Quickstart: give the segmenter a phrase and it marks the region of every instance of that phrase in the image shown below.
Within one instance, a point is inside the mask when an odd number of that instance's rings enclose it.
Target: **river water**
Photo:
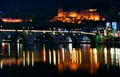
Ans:
[[[120,76],[120,48],[111,46],[112,47],[107,47],[104,45],[100,44],[95,46],[96,47],[91,47],[91,44],[77,44],[76,48],[72,43],[63,43],[55,45],[47,43],[41,43],[30,45],[29,44],[26,48],[23,44],[18,43],[15,45],[13,45],[9,43],[2,43],[2,49],[0,53],[0,72],[1,76],[8,77],[14,77],[12,76],[18,77],[18,76],[22,77],[26,76],[30,77],[43,77],[47,76],[58,77],[62,77],[66,76],[71,77],[96,77],[100,76],[99,77],[111,75],[114,76]]]

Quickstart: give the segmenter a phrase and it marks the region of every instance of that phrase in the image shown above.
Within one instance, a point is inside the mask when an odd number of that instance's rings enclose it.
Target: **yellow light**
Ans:
[[[88,10],[92,12],[97,11],[97,9],[90,9]]]
[[[5,43],[2,42],[2,47],[5,47]]]
[[[55,31],[53,31],[52,34],[55,35]]]
[[[79,52],[77,50],[76,55],[76,60],[77,64],[79,60],[79,53],[78,55]]]
[[[25,66],[25,52],[23,50],[23,66]]]
[[[105,64],[107,64],[107,48],[104,48],[104,56]]]
[[[32,66],[34,66],[34,52],[32,52]]]
[[[116,48],[116,65],[120,64],[119,63],[119,50],[120,49]]]
[[[82,23],[80,22],[82,21],[78,21],[78,24]]]
[[[27,61],[29,67],[30,64],[30,54],[28,50],[27,55]]]
[[[93,50],[95,62],[96,65],[97,63],[97,49],[95,47]]]
[[[80,55],[79,59],[81,65],[82,62],[82,54],[80,49],[79,51],[79,57]]]
[[[58,64],[60,64],[60,52],[58,51],[57,50],[58,54]]]
[[[49,62],[51,65],[52,59],[51,56],[52,58],[51,51],[51,50],[49,50]]]
[[[77,12],[75,11],[70,11],[69,14],[70,17],[77,17]]]
[[[1,61],[0,63],[0,67],[2,70],[3,66],[3,61]]]
[[[92,55],[93,51],[94,50],[90,49],[90,62],[92,65],[93,61],[93,53]]]
[[[53,51],[53,62],[55,66],[56,64],[56,53],[54,49]]]
[[[116,65],[118,65],[118,63],[120,68],[120,52],[119,53],[120,49],[119,47],[117,50],[116,48]]]
[[[74,63],[75,62],[76,64],[76,53],[75,48],[73,48],[72,57],[72,63]]]

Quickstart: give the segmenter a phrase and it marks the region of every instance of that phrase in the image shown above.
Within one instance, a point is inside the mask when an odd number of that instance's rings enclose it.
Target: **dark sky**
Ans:
[[[14,9],[21,10],[32,10],[37,12],[38,11],[42,11],[46,12],[50,11],[52,12],[56,11],[59,7],[66,9],[77,9],[92,8],[104,8],[102,9],[106,8],[117,7],[115,6],[119,7],[120,3],[120,0],[1,0],[0,3],[0,9],[3,10],[16,10]]]
[[[1,1],[0,2],[0,8],[3,9],[20,9],[33,10],[46,10],[54,8],[58,6],[57,2],[58,4],[57,0],[3,0]]]
[[[75,7],[80,8],[87,8],[91,7],[100,8],[104,8],[114,6],[116,5],[117,7],[120,2],[120,0],[116,1],[118,0],[64,0],[64,3],[63,0],[61,0],[62,7],[63,6],[67,7],[70,8],[68,7],[73,8],[71,7],[75,8],[73,7],[77,8]]]

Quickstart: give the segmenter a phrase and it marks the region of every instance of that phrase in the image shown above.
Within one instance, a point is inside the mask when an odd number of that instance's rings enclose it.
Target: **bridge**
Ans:
[[[88,32],[78,31],[59,31],[53,30],[55,31],[49,30],[21,30],[9,29],[0,29],[0,31],[5,32],[22,32],[26,31],[37,32],[41,32],[45,33],[48,32],[48,33],[53,32],[66,33],[70,33],[68,32],[75,33],[88,34],[91,35],[95,35],[97,34]]]
[[[25,45],[29,45],[27,44],[31,45],[35,43],[41,43],[43,42],[55,44],[64,43],[86,43],[84,42],[89,43],[95,43],[95,38],[96,34],[94,33],[79,31],[65,31],[49,30],[23,30],[7,29],[0,29],[0,45],[2,45],[2,42],[11,43],[15,44],[19,42],[19,43],[23,43]]]

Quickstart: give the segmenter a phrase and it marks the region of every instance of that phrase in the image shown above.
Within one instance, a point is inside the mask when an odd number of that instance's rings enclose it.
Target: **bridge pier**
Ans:
[[[28,45],[27,48],[28,51],[34,51],[34,45]]]

